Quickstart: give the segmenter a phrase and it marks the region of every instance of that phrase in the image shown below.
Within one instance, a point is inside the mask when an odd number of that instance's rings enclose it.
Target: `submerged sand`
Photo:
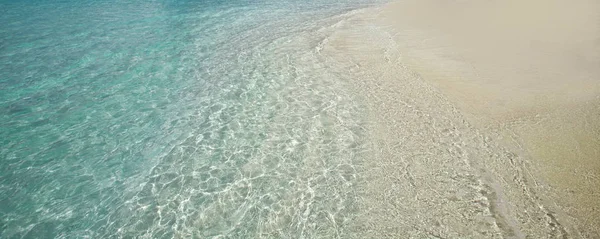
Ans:
[[[592,0],[558,1],[525,0],[464,1],[406,0],[358,13],[339,23],[336,31],[318,47],[324,61],[344,65],[340,72],[355,80],[355,90],[368,104],[373,157],[365,162],[365,179],[361,196],[364,213],[356,226],[365,237],[504,238],[600,238],[600,109],[600,3]]]

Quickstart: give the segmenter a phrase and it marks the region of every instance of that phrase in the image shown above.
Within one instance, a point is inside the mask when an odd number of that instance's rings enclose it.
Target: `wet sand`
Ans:
[[[501,1],[473,1],[408,0],[391,3],[381,8],[365,10],[339,24],[338,29],[319,47],[325,61],[346,66],[339,74],[347,74],[355,80],[356,92],[368,102],[373,157],[364,164],[366,174],[362,198],[365,215],[357,227],[366,237],[511,238],[600,238],[600,112],[600,2],[588,0],[565,1],[517,0]]]
[[[591,238],[600,237],[600,125],[600,11],[600,2],[587,0],[565,1],[556,0],[548,1],[533,0],[521,1],[433,1],[401,1],[390,5],[381,13],[381,19],[389,25],[395,40],[405,54],[407,64],[454,102],[475,125],[495,132],[498,138],[506,137],[514,150],[529,160],[540,194],[548,205],[560,214],[559,219],[570,225],[571,235]]]

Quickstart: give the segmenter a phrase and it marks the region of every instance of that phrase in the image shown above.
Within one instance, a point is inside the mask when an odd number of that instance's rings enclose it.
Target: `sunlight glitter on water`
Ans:
[[[236,4],[184,2],[160,2],[128,3],[105,1],[90,3],[69,1],[57,3],[1,3],[3,10],[0,53],[2,145],[0,169],[1,235],[9,237],[129,237],[134,236],[153,237],[278,237],[301,236],[308,237],[337,235],[351,222],[359,157],[365,151],[362,106],[345,90],[347,82],[331,72],[318,60],[315,48],[347,11],[368,5],[354,2],[338,2],[334,4],[261,2]]]

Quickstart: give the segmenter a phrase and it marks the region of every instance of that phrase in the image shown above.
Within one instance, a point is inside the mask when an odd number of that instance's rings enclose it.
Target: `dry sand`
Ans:
[[[361,12],[336,25],[337,30],[319,48],[324,60],[344,65],[349,77],[355,79],[356,90],[369,104],[374,157],[364,168],[368,171],[363,196],[365,214],[358,230],[367,237],[518,238],[600,238],[600,2],[591,0],[558,1],[518,0],[406,0],[391,3],[381,8]]]
[[[423,0],[417,1],[401,1],[389,5],[381,14],[381,18],[388,26],[405,57],[408,65],[441,91],[464,112],[474,124],[494,130],[501,136],[507,136],[516,143],[516,149],[530,159],[538,181],[547,186],[543,191],[546,201],[562,212],[565,221],[571,221],[576,231],[594,231],[593,238],[599,237],[600,225],[600,2],[591,0],[529,0],[455,1]]]

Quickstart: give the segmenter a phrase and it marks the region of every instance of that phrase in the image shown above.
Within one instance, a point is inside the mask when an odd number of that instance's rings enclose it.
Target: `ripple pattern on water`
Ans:
[[[353,219],[356,180],[360,165],[360,155],[365,152],[362,107],[346,90],[348,82],[328,69],[318,58],[318,45],[344,16],[339,14],[365,5],[349,1],[335,4],[262,2],[258,3],[235,3],[180,1],[123,2],[113,1],[65,1],[53,3],[41,1],[34,3],[0,2],[0,21],[7,24],[0,29],[0,159],[0,235],[7,237],[109,238],[270,237],[330,237],[338,235]]]

